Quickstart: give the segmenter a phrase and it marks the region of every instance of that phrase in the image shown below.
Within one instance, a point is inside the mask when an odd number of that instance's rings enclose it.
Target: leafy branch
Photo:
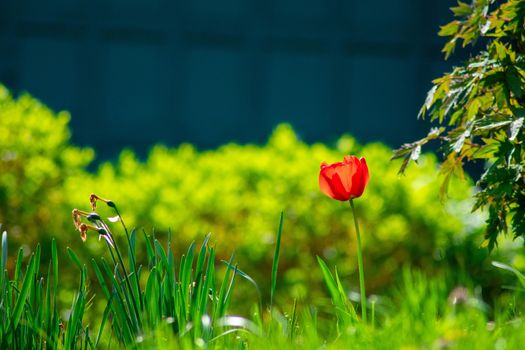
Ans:
[[[435,79],[417,118],[427,118],[440,126],[432,128],[429,134],[421,140],[403,145],[394,152],[393,159],[403,159],[399,173],[404,173],[409,163],[418,160],[422,146],[433,140],[439,140],[444,158],[441,168],[444,179],[441,192],[446,195],[450,178],[453,174],[463,176],[463,162],[483,161],[487,163],[486,170],[477,182],[480,190],[475,196],[476,201],[472,211],[487,207],[489,215],[485,236],[488,247],[491,251],[497,243],[498,234],[507,232],[509,223],[515,238],[525,236],[525,135],[524,129],[525,109],[525,29],[524,25],[525,11],[525,1],[510,0],[495,7],[495,0],[475,0],[470,4],[460,2],[452,10],[456,18],[441,28],[439,35],[449,37],[443,49],[446,59],[453,53],[458,43],[462,41],[462,46],[473,45],[480,39],[487,44],[485,48],[451,72]]]

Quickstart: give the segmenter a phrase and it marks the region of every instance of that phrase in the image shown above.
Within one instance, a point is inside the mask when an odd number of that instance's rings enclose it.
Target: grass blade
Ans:
[[[132,229],[129,240],[128,255],[128,261],[130,273],[130,278],[132,281],[132,287],[134,296],[134,300],[138,300],[139,308],[141,311],[143,307],[142,298],[140,298],[140,286],[139,281],[140,277],[138,274],[136,263],[136,230]]]
[[[195,275],[198,276],[202,271],[204,264],[206,256],[208,242],[210,238],[211,234],[209,233],[208,233],[205,238],[202,244],[198,258],[196,267],[195,271]]]
[[[216,310],[214,314],[215,319],[219,319],[219,318],[223,317],[227,309],[228,303],[231,295],[231,291],[237,270],[236,265],[234,269],[232,274],[232,270],[228,268],[224,276],[219,293],[219,297],[216,303]],[[228,263],[231,267],[234,257],[234,254],[233,253]]]
[[[523,288],[525,288],[525,275],[524,275],[519,271],[513,267],[500,262],[494,261],[492,263],[493,267],[494,266],[501,269],[509,271],[515,274],[515,275]]]
[[[194,255],[195,245],[195,241],[193,241],[190,245],[188,249],[186,257],[182,268],[180,272],[181,278],[181,283],[185,291],[186,290],[187,290],[189,286],[190,282],[193,265]]]
[[[147,308],[147,313],[149,321],[151,327],[156,328],[158,322],[161,318],[161,314],[159,308],[158,300],[159,294],[158,282],[157,273],[157,265],[151,270],[146,284],[145,297]]]
[[[325,262],[318,256],[317,259],[320,266],[323,277],[326,285],[332,298],[332,300],[334,300],[338,299],[338,289],[335,281],[332,274],[329,269]]]
[[[5,230],[2,234],[2,248],[1,267],[2,276],[3,274],[4,269],[5,271],[6,265],[8,254],[8,248],[7,233]]]
[[[0,290],[3,290],[4,272],[6,268],[7,259],[8,253],[8,248],[7,233],[5,230],[2,234],[2,243],[1,241],[2,249],[1,263],[0,270]],[[0,231],[1,229],[1,223],[0,225]]]
[[[270,310],[272,309],[275,292],[277,281],[277,275],[279,259],[280,247],[282,230],[283,226],[284,212],[281,212],[280,217],[278,232],[276,244],[273,261],[272,266],[271,285],[270,306]]]
[[[209,285],[215,278],[214,274],[215,252],[214,248],[210,248],[209,252],[208,261],[206,272],[204,278],[204,284],[202,288],[200,299],[200,306],[201,314],[206,314],[207,304],[209,297]]]
[[[15,269],[14,282],[17,287],[19,283],[20,274],[22,266],[23,261],[24,259],[23,248],[21,247],[18,252],[18,253],[15,265]]]
[[[66,349],[72,349],[74,344],[76,343],[76,339],[82,328],[82,324],[81,323],[85,308],[86,301],[85,296],[85,291],[81,290],[73,304],[71,313],[67,329],[66,327],[65,346]],[[84,287],[79,287],[82,289]]]
[[[71,260],[78,268],[78,269],[82,271],[81,263],[80,260],[74,251],[69,247],[67,247],[67,252]]]
[[[21,317],[24,305],[28,296],[31,285],[34,278],[35,264],[35,259],[33,254],[30,259],[30,260],[19,296],[17,299],[13,313],[13,325],[16,330],[16,326],[17,327]]]
[[[167,258],[167,256],[162,246],[158,240],[156,238],[154,241],[154,245],[156,254],[159,258],[158,259],[164,268],[167,268],[168,263]],[[158,262],[157,265],[159,265]]]
[[[97,347],[103,333],[104,328],[109,315],[111,310],[113,298],[114,294],[112,294],[108,301],[106,306],[102,317],[98,334],[94,344],[95,349]]]
[[[53,291],[55,308],[56,310],[56,298],[58,287],[58,281],[59,277],[58,272],[58,264],[57,251],[56,242],[54,238],[52,241],[51,247],[52,253],[52,262],[54,289]]]
[[[259,302],[259,312],[263,311],[262,310],[262,295],[260,290],[255,280],[246,273],[239,269],[235,266],[231,265],[228,261],[222,260],[220,261],[225,264],[228,268],[234,271],[249,282],[255,287],[258,296]]]
[[[146,244],[146,249],[148,264],[148,268],[151,269],[155,264],[156,259],[154,251],[149,235],[144,231],[143,232]]]

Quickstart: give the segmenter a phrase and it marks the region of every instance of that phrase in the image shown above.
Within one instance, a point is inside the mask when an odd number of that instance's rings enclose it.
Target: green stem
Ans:
[[[134,312],[135,310],[136,319],[138,323],[138,331],[141,332],[142,330],[142,323],[140,318],[140,314],[138,310],[137,303],[133,290],[129,281],[129,275],[126,269],[116,241],[108,226],[103,222],[101,221],[104,227],[104,228],[111,238],[113,242],[115,251],[122,270],[124,274],[124,279],[128,288],[129,293],[131,296]],[[113,255],[112,253],[113,260],[115,260]],[[111,248],[110,251],[111,253]]]
[[[363,322],[367,323],[367,311],[366,298],[365,283],[363,263],[361,241],[360,232],[357,218],[353,201],[354,200],[350,199],[350,204],[352,211],[354,219],[356,233],[357,239],[357,252],[359,275],[360,288],[361,302],[361,306],[362,318]]]
[[[127,227],[124,222],[122,217],[116,205],[112,201],[112,206],[116,213],[119,218],[119,220],[124,229],[126,236],[128,244],[130,257],[131,257],[131,263],[133,266],[133,270],[137,271],[136,270],[135,249],[132,250],[132,246],[129,233]],[[138,291],[139,289],[140,291],[139,280],[138,282],[138,277],[135,272],[134,276],[135,283]],[[142,298],[139,297],[140,308],[141,310],[143,309],[143,305]]]

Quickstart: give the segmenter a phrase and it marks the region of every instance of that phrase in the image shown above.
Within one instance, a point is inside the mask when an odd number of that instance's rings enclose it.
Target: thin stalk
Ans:
[[[129,277],[124,265],[121,255],[117,246],[115,242],[115,250],[117,254],[117,257],[124,272],[124,279],[125,281],[132,299],[133,308],[135,312],[139,326],[139,331],[141,330],[142,326],[141,320],[140,318],[140,314],[137,307],[137,302],[129,281]]]
[[[113,209],[114,209],[125,232],[128,244],[131,248],[131,243],[129,233],[127,227],[124,222],[122,217],[116,205],[113,202]],[[132,263],[136,266],[136,264],[134,254],[131,254]]]
[[[115,287],[115,291],[118,295],[121,300],[127,299],[126,300],[129,305],[130,304],[127,294],[125,293],[121,284],[117,284]],[[116,260],[110,244],[106,241],[107,246],[114,264],[117,268],[116,273],[118,274],[118,278],[122,279],[121,273],[118,269],[119,264],[118,264]],[[125,312],[126,319],[130,326],[130,330],[132,325],[133,326],[134,326],[129,315]],[[120,290],[116,287],[122,288],[122,292],[123,298],[120,294]],[[130,313],[131,315],[131,311],[130,309]],[[137,317],[134,318],[137,319]]]
[[[125,232],[127,240],[128,245],[130,248],[132,247],[129,233],[127,227],[124,222],[122,217],[116,205],[112,201],[112,206],[115,212],[119,218],[119,220]],[[135,252],[136,251],[132,251],[130,255],[131,255],[131,258],[134,269],[136,269]],[[138,276],[135,275],[134,278],[138,289],[140,290],[139,282],[138,280]],[[143,306],[141,298],[139,298],[140,306],[141,310]]]
[[[375,328],[375,301],[372,301],[371,304],[371,320],[372,328]]]
[[[122,269],[124,273],[124,279],[128,288],[128,290],[131,295],[132,300],[133,308],[135,312],[139,327],[140,332],[142,328],[142,323],[140,318],[140,314],[137,307],[137,302],[129,281],[129,276],[126,269],[117,244],[115,240],[113,235],[109,229],[109,228],[105,223],[101,221],[106,231],[111,238],[114,244],[114,249],[116,253]]]
[[[349,200],[352,211],[354,219],[356,233],[357,239],[357,252],[359,275],[360,288],[361,302],[361,306],[362,318],[363,322],[367,323],[367,312],[365,284],[364,271],[363,265],[362,250],[360,232],[357,218],[353,201],[353,199]]]

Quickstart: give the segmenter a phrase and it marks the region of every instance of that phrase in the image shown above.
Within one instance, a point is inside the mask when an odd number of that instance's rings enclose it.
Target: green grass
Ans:
[[[79,285],[71,302],[69,316],[64,318],[60,317],[57,305],[58,282],[59,280],[57,250],[55,240],[51,245],[51,260],[46,273],[39,272],[41,251],[39,244],[24,265],[24,252],[22,248],[18,251],[15,263],[13,278],[11,278],[7,266],[8,247],[7,232],[2,233],[2,272],[0,280],[0,348],[33,349],[41,349],[72,348],[83,349],[94,348],[88,326],[83,326],[83,317],[88,300],[87,283],[87,269],[82,266],[72,251],[69,251],[73,261],[79,268]]]
[[[407,266],[402,269],[401,278],[384,296],[369,296],[370,310],[368,324],[360,318],[349,295],[335,267],[330,267],[319,257],[318,261],[326,286],[326,299],[307,305],[294,301],[288,305],[275,305],[281,235],[293,233],[293,227],[283,232],[284,214],[279,219],[270,282],[270,302],[265,306],[257,282],[238,267],[234,255],[227,261],[219,262],[215,256],[215,247],[210,244],[210,234],[199,245],[193,242],[179,258],[172,251],[173,234],[169,234],[164,246],[153,234],[128,231],[114,203],[108,202],[118,215],[110,221],[120,221],[122,229],[116,234],[95,212],[84,217],[98,229],[98,234],[107,237],[99,243],[107,249],[88,263],[81,260],[73,250],[66,248],[68,261],[58,262],[59,251],[54,240],[51,245],[51,259],[47,270],[39,271],[41,250],[39,245],[27,258],[21,248],[12,265],[8,264],[8,241],[6,231],[2,235],[0,290],[0,348],[33,349],[105,349],[110,348],[151,349],[168,347],[178,349],[285,349],[289,348],[312,349],[468,349],[519,348],[525,340],[525,325],[522,321],[520,303],[524,278],[519,271],[500,262],[493,265],[515,275],[521,287],[503,295],[490,307],[475,290],[448,285],[445,280],[429,277]],[[78,287],[71,299],[67,313],[62,313],[56,300],[59,289],[59,267],[61,263],[72,263],[78,270]],[[238,311],[237,304],[246,305],[246,301],[235,297],[234,289],[254,287],[258,295],[249,310]],[[86,317],[95,301],[106,305],[94,319]],[[90,283],[96,283],[100,292],[97,296],[90,288]],[[90,282],[88,278],[88,268],[93,270],[96,280]]]

